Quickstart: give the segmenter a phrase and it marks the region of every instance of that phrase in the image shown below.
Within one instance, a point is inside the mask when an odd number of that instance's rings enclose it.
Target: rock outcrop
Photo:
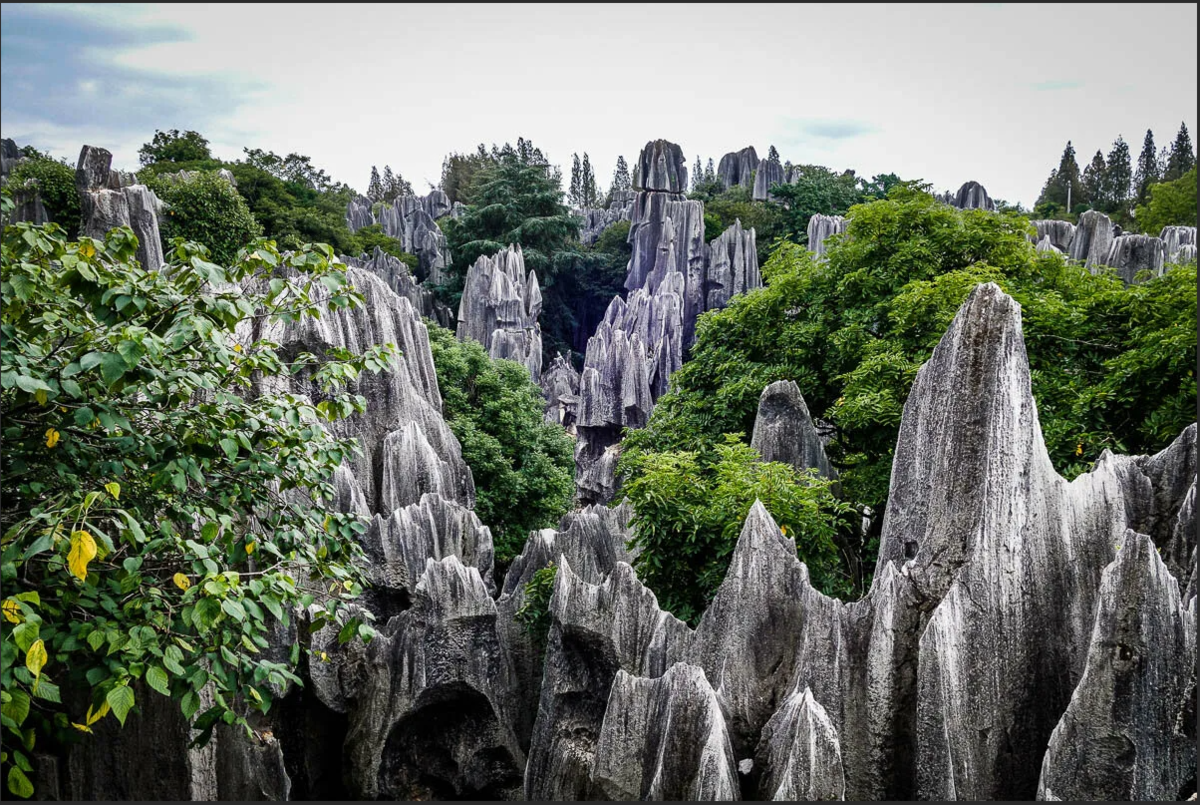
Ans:
[[[793,691],[764,727],[763,735],[754,764],[763,770],[758,789],[759,799],[765,801],[840,801],[845,799],[844,771],[837,731],[825,710],[813,697],[810,688]]]
[[[845,232],[849,222],[841,216],[828,216],[817,214],[810,218],[807,228],[808,250],[820,257],[827,253],[826,240],[833,235],[839,235]]]
[[[1081,213],[1068,254],[1070,259],[1083,263],[1090,269],[1096,265],[1104,264],[1108,257],[1114,236],[1112,221],[1100,211],[1089,210]]]
[[[1048,240],[1050,246],[1057,251],[1065,254],[1069,252],[1075,235],[1076,227],[1071,222],[1049,219],[1031,221],[1036,231],[1034,242],[1040,246],[1043,242]]]
[[[1164,245],[1166,262],[1180,264],[1196,260],[1197,227],[1191,226],[1165,226],[1159,236]]]
[[[686,164],[679,145],[660,139],[647,143],[640,153],[638,162],[635,166],[632,184],[635,191],[660,192],[675,194],[686,193],[688,186],[688,180]]]
[[[383,251],[380,247],[375,246],[371,255],[363,255],[359,257],[341,256],[340,258],[344,263],[370,272],[381,278],[388,286],[400,296],[407,298],[415,310],[422,316],[433,320],[443,327],[451,328],[453,318],[450,310],[435,298],[433,292],[423,285],[412,275],[409,266],[396,257]]]
[[[124,226],[131,227],[138,240],[138,260],[147,271],[159,270],[164,261],[162,245],[158,224],[158,215],[161,204],[153,192],[143,185],[122,186],[123,178],[120,173],[111,169],[112,153],[104,149],[85,145],[81,151],[76,170],[76,183],[82,210],[82,235],[102,239],[109,230]]]
[[[435,189],[425,196],[401,196],[391,203],[382,205],[377,217],[373,212],[374,206],[367,197],[357,196],[349,203],[346,215],[347,226],[353,231],[376,223],[380,224],[384,234],[400,241],[405,252],[416,255],[419,260],[419,280],[435,284],[443,283],[445,278],[443,273],[451,258],[445,237],[435,219],[455,213],[444,191]]]
[[[726,306],[732,296],[762,286],[762,281],[757,259],[756,236],[755,229],[745,230],[738,218],[734,224],[707,245],[703,311],[720,309]],[[690,347],[691,339],[685,339],[685,343]]]
[[[457,335],[459,340],[472,339],[484,345],[491,357],[519,362],[528,369],[534,383],[539,383],[542,366],[542,345],[541,328],[538,318],[543,303],[536,274],[533,270],[526,271],[521,246],[510,246],[490,257],[482,256],[468,269],[457,317]]]
[[[1140,271],[1149,271],[1155,277],[1163,272],[1166,255],[1163,241],[1158,238],[1145,235],[1127,234],[1114,238],[1111,242],[1108,254],[1102,263],[1113,268],[1126,284],[1132,284]]]
[[[560,424],[570,433],[575,434],[575,423],[578,417],[580,374],[568,360],[558,353],[550,365],[542,374],[540,384],[547,403],[545,418],[546,422]]]
[[[741,186],[749,189],[753,187],[754,174],[761,163],[753,146],[748,146],[738,151],[725,154],[719,161],[716,177],[722,184],[726,191],[734,186]]]
[[[592,245],[606,229],[621,221],[628,221],[632,212],[635,195],[633,191],[614,191],[608,207],[600,208],[592,208],[580,210],[579,214],[582,219],[579,238],[584,245]]]
[[[786,183],[786,177],[783,165],[776,159],[763,159],[758,165],[755,176],[752,193],[753,200],[764,201],[771,198],[771,190],[774,186]]]
[[[786,463],[801,471],[814,468],[824,478],[836,478],[837,474],[826,455],[823,442],[816,430],[801,392],[795,381],[778,381],[767,386],[762,393],[752,435],[751,446],[758,450],[763,461]]]
[[[996,206],[984,187],[974,180],[964,183],[955,194],[953,205],[960,209],[981,209],[995,212]]]

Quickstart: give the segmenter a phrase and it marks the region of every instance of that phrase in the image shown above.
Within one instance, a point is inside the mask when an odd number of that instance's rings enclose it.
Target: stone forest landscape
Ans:
[[[0,723],[0,786],[9,800],[1194,801],[1197,788],[1197,324],[1196,5],[1114,7],[1093,19],[1067,6],[755,6],[738,22],[720,6],[226,6],[2,4],[2,281],[0,285]],[[1072,21],[1079,41],[1054,53],[1037,33]],[[1082,41],[1106,63],[1083,66]],[[1124,33],[1153,21],[1155,37]]]

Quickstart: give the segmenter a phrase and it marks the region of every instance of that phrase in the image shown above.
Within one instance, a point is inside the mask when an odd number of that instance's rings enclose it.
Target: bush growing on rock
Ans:
[[[178,238],[203,244],[218,263],[229,264],[237,258],[238,251],[264,232],[237,189],[215,172],[198,172],[186,179],[159,177],[150,186],[167,206],[166,214],[161,217],[161,231],[164,243]]]
[[[81,220],[81,206],[75,182],[75,168],[64,159],[56,160],[35,151],[30,156],[17,162],[7,180],[13,188],[19,187],[30,181],[36,184],[40,198],[51,220],[61,226],[69,236],[75,236],[78,232]]]
[[[47,752],[90,733],[94,724],[110,715],[123,724],[145,691],[171,697],[205,740],[218,723],[246,725],[248,712],[269,710],[274,686],[298,682],[299,644],[278,655],[268,641],[296,607],[312,606],[318,625],[362,589],[356,536],[367,528],[357,517],[324,508],[335,492],[329,480],[355,443],[333,437],[325,424],[364,409],[366,400],[337,391],[347,379],[388,365],[395,350],[385,345],[356,356],[334,350],[323,364],[307,353],[283,358],[269,341],[248,339],[237,328],[253,315],[286,322],[316,317],[325,309],[362,303],[327,245],[305,247],[285,256],[264,240],[226,267],[211,263],[206,248],[179,242],[160,271],[145,271],[136,260],[136,240],[129,228],[114,229],[102,240],[67,241],[60,226],[5,226],[0,277],[0,412],[4,424],[0,572],[5,593],[0,631],[5,768],[10,793],[32,795],[32,746]],[[254,381],[309,370],[329,397],[316,405],[288,394],[252,392]],[[340,638],[371,635],[369,625],[347,618]]]

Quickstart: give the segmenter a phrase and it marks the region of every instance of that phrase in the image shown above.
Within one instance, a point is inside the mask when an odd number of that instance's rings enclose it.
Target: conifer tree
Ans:
[[[593,169],[592,168],[589,155],[585,152],[583,156],[580,189],[583,208],[593,208],[597,206],[599,197],[598,189]]]
[[[1100,206],[1105,197],[1107,177],[1107,165],[1102,151],[1098,149],[1091,161],[1083,171],[1081,180],[1085,196],[1095,206]]]
[[[390,166],[385,166],[382,181],[383,201],[390,203],[401,197],[413,195],[413,189],[410,183],[398,174],[394,174]]]
[[[611,190],[614,192],[619,191],[627,191],[631,189],[632,185],[631,179],[627,163],[623,156],[618,156],[613,178]]]
[[[370,178],[366,194],[367,198],[373,202],[378,202],[383,200],[384,192],[377,166],[372,165]]]
[[[1121,215],[1127,212],[1133,176],[1133,170],[1130,150],[1123,137],[1118,136],[1106,159],[1103,199],[1098,203],[1093,199],[1093,205],[1111,214]]]
[[[700,157],[697,155],[695,164],[692,170],[691,190],[695,190],[703,181],[703,170]]]
[[[704,174],[704,179],[706,183],[715,181],[715,168],[713,159],[709,158],[707,161]]]
[[[1134,179],[1135,191],[1135,204],[1140,205],[1145,203],[1148,197],[1148,187],[1159,180],[1160,174],[1152,129],[1147,129],[1142,150],[1139,156]]]
[[[768,156],[767,159],[771,161],[778,162],[780,161],[780,156],[775,146],[772,144],[769,148]]]
[[[578,208],[582,207],[582,170],[579,156],[576,152],[573,156],[568,193],[568,199],[571,206]]]
[[[1189,133],[1185,124],[1181,123],[1181,127],[1171,147],[1162,179],[1165,182],[1177,180],[1190,170],[1197,163]]]

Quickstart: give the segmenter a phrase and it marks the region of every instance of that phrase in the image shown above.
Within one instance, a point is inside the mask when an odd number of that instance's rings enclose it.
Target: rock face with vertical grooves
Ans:
[[[725,154],[719,161],[716,175],[726,191],[734,186],[740,186],[748,188],[753,188],[754,174],[760,164],[756,151],[752,145],[738,151]]]
[[[459,340],[472,339],[482,344],[492,357],[516,361],[528,368],[534,384],[540,381],[542,363],[542,337],[538,317],[541,311],[542,299],[536,274],[533,270],[526,271],[521,247],[512,245],[491,257],[482,256],[468,269],[457,317],[457,335]]]
[[[753,185],[752,198],[757,201],[765,201],[771,198],[771,188],[785,183],[786,179],[784,168],[777,159],[764,159],[758,164]]]
[[[615,801],[731,801],[740,799],[735,765],[720,705],[702,670],[692,665],[677,663],[656,679],[646,679],[618,671],[608,699],[597,743],[594,778],[605,795]]]
[[[1163,272],[1166,255],[1163,241],[1158,238],[1145,235],[1127,234],[1114,238],[1111,242],[1109,251],[1103,263],[1115,269],[1117,273],[1126,284],[1132,284],[1140,271],[1149,271],[1156,277]]]
[[[1193,226],[1165,226],[1158,236],[1164,245],[1166,262],[1182,264],[1196,259],[1197,228]]]
[[[580,374],[568,360],[558,353],[550,365],[542,374],[540,384],[547,403],[545,418],[546,422],[560,424],[574,435],[578,412],[580,381]]]
[[[445,237],[436,222],[437,218],[453,214],[454,209],[444,191],[435,189],[425,196],[401,196],[389,205],[384,205],[377,216],[373,212],[373,203],[365,197],[359,195],[350,201],[346,215],[347,226],[353,231],[378,222],[385,234],[400,241],[405,252],[416,255],[420,262],[420,280],[436,285],[445,281],[444,271],[451,258]]]
[[[848,225],[848,221],[841,216],[826,216],[818,213],[810,218],[807,228],[808,249],[819,257],[823,256],[826,252],[826,241],[829,237],[844,233]]]
[[[16,164],[21,158],[20,152],[14,140],[8,138],[0,139],[0,182],[6,181]]]
[[[995,204],[983,186],[974,180],[964,183],[954,196],[953,206],[963,209],[981,209],[995,212]]]
[[[686,164],[680,146],[665,140],[659,139],[647,143],[640,153],[633,177],[634,190],[678,194],[686,193],[688,186],[688,180]]]
[[[705,290],[704,310],[715,310],[725,307],[733,295],[762,286],[762,281],[757,260],[756,235],[754,229],[744,230],[738,220],[707,246],[707,267],[704,286]]]
[[[342,262],[368,271],[380,277],[397,294],[408,299],[416,311],[422,316],[434,320],[441,326],[449,328],[452,322],[451,311],[443,304],[437,301],[433,293],[415,278],[407,265],[394,256],[383,251],[380,247],[376,246],[370,256],[365,255],[358,257],[340,256]]]
[[[1056,250],[1063,253],[1069,253],[1076,231],[1075,225],[1067,221],[1046,219],[1044,220],[1034,220],[1030,222],[1036,229],[1035,243],[1040,245],[1044,240],[1048,239],[1051,246]]]
[[[759,452],[763,462],[780,462],[788,464],[799,470],[816,469],[823,478],[836,478],[837,472],[830,464],[821,439],[814,426],[802,394],[794,381],[778,381],[767,386],[762,393],[750,443]]]
[[[1094,210],[1088,210],[1080,215],[1078,224],[1068,254],[1071,259],[1085,264],[1089,269],[1096,265],[1105,263],[1114,237],[1112,221],[1104,214]]]
[[[634,191],[614,191],[608,207],[602,208],[592,208],[580,210],[579,214],[582,219],[579,238],[584,245],[593,245],[604,231],[617,222],[630,220],[635,196]]]
[[[1104,569],[1085,669],[1066,710],[1054,730],[1042,763],[1037,799],[1071,801],[1178,800],[1188,779],[1195,780],[1196,756],[1195,716],[1187,717],[1188,700],[1195,698],[1195,678],[1179,674],[1179,670],[1195,663],[1196,618],[1194,601],[1186,610],[1180,599],[1179,584],[1158,556],[1152,539],[1128,530],[1113,563]]]
[[[110,229],[125,226],[131,227],[138,239],[138,260],[147,271],[159,270],[164,261],[158,223],[159,201],[152,191],[142,185],[122,186],[122,176],[111,168],[112,153],[104,149],[85,145],[81,151],[76,170],[76,184],[81,203],[83,224],[81,234],[102,239]]]
[[[764,769],[758,787],[759,799],[766,801],[839,801],[845,799],[845,778],[838,734],[824,708],[814,699],[810,689],[806,686],[803,691],[794,690],[775,713],[764,728],[754,765]]]

